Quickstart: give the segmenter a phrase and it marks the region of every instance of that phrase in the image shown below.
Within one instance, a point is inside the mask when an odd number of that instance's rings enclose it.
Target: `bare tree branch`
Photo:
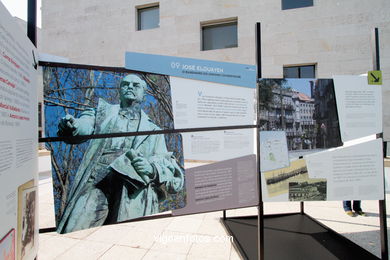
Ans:
[[[60,101],[69,102],[73,103],[77,105],[85,106],[89,107],[94,108],[94,106],[82,103],[72,100],[65,99],[58,97],[54,97],[51,96],[47,97],[44,98],[51,98],[56,99]]]
[[[57,102],[52,101],[45,99],[44,98],[44,102],[53,104],[59,106],[64,107],[66,109],[66,113],[68,112],[67,109],[72,109],[80,111],[84,111],[86,109],[80,109],[82,108],[68,106]]]
[[[51,142],[46,144],[50,147],[49,148],[52,153],[51,160],[52,158],[52,165],[54,168],[55,172],[60,184],[62,192],[65,190],[65,187],[61,177],[60,169],[57,162],[56,158],[53,153],[54,153],[54,149]]]

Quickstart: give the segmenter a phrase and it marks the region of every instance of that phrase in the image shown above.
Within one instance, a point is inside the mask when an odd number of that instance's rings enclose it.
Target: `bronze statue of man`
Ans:
[[[165,199],[166,192],[175,194],[183,188],[184,180],[183,170],[177,163],[171,152],[167,151],[164,135],[151,135],[92,139],[83,157],[70,190],[64,211],[57,225],[57,232],[65,233],[87,228],[123,221],[159,212],[159,201]],[[161,130],[152,121],[141,108],[141,104],[145,99],[147,84],[139,75],[129,74],[122,79],[119,92],[120,104],[112,105],[100,98],[96,109],[86,109],[78,119],[68,114],[59,121],[58,136],[69,136],[142,131],[150,131]]]

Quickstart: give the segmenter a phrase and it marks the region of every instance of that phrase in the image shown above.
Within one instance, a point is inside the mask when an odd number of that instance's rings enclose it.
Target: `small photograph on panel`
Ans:
[[[335,97],[333,79],[259,79],[260,99],[259,105],[260,107],[260,131],[286,131],[286,136],[290,159],[297,158],[306,154],[317,152],[342,145],[340,134],[340,129]]]
[[[309,179],[308,180],[294,181],[289,183],[289,200],[292,201],[326,201],[327,197],[327,179]]]
[[[263,173],[265,178],[269,197],[277,196],[283,194],[287,194],[289,190],[289,183],[295,181],[302,180],[306,180],[309,178],[305,159],[300,159],[291,162],[289,167],[287,167],[275,170],[268,171]]]
[[[37,201],[36,203],[37,190],[34,185],[34,181],[32,180],[18,187],[18,249],[18,259],[33,259],[35,256],[37,247],[36,234],[36,213]]]
[[[1,259],[10,260],[15,260],[15,229],[11,229],[0,241],[0,257]]]

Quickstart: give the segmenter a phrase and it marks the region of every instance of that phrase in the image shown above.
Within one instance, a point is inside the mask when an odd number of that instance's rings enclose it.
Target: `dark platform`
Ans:
[[[363,259],[367,260],[372,259],[379,259],[374,255],[332,230],[326,227],[310,217],[304,214],[295,214],[272,215],[264,216],[264,254],[266,260],[273,260],[314,259],[318,260],[325,259],[349,259],[358,260]],[[234,242],[240,253],[246,259],[258,259],[258,251],[257,238],[258,234],[257,223],[257,216],[250,216],[246,217],[240,217],[221,219],[222,223],[234,238]]]

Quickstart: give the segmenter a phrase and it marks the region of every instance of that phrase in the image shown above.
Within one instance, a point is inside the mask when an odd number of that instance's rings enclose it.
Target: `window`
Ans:
[[[137,22],[138,26],[137,29],[140,30],[144,30],[148,29],[157,28],[159,27],[159,5],[153,5],[155,6],[150,6],[137,9],[138,14],[138,18]]]
[[[282,0],[282,10],[284,10],[298,8],[313,6],[313,0]]]
[[[306,65],[304,66],[292,66],[284,67],[283,70],[284,78],[315,78],[315,65]]]
[[[237,20],[232,22],[228,22],[219,24],[205,25],[202,26],[202,51],[209,50],[220,49],[227,48],[238,47],[237,26]]]

